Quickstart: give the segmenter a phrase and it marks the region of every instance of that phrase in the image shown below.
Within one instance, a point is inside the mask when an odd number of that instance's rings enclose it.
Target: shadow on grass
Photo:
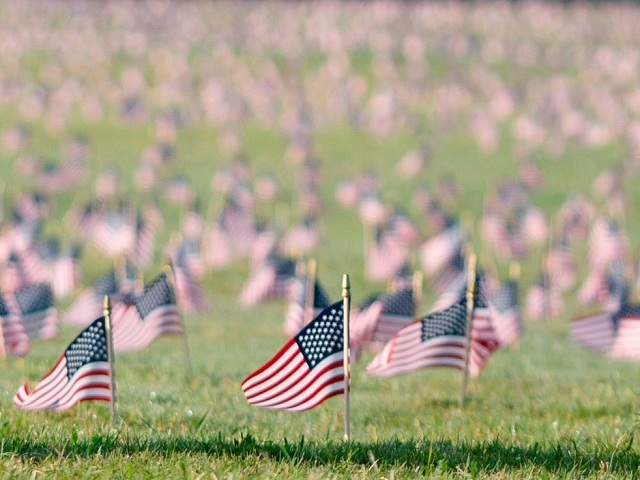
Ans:
[[[529,446],[506,445],[499,440],[476,443],[441,441],[389,441],[370,443],[321,442],[300,440],[294,443],[285,439],[281,442],[261,441],[249,435],[230,439],[222,436],[206,437],[171,436],[166,438],[135,438],[118,435],[96,435],[88,439],[74,438],[62,443],[5,438],[1,443],[2,455],[17,456],[38,463],[62,456],[67,460],[97,456],[131,456],[146,454],[163,457],[202,455],[237,458],[244,462],[257,462],[266,460],[289,463],[299,468],[356,466],[360,465],[377,469],[398,469],[426,475],[435,472],[446,473],[467,472],[473,475],[523,471],[562,475],[586,476],[596,474],[637,474],[640,467],[640,453],[633,450],[633,434],[629,433],[619,445],[588,449],[570,443],[547,446],[536,444]]]

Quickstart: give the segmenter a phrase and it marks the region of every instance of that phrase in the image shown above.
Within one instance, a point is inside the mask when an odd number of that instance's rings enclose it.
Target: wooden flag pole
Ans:
[[[186,328],[184,324],[183,316],[178,302],[176,284],[170,259],[167,259],[164,268],[168,280],[173,290],[176,297],[176,305],[178,309],[183,332],[182,336],[183,342],[183,353],[187,378],[191,378],[193,371],[189,348],[187,338]]]
[[[521,270],[519,262],[515,262],[510,263],[509,270],[509,278],[511,281],[518,282],[520,278],[521,272]]]
[[[466,394],[469,372],[469,364],[471,345],[471,337],[473,316],[476,273],[476,256],[472,251],[469,255],[467,267],[467,279],[466,302],[466,330],[465,334],[466,340],[466,347],[465,362],[459,400],[459,407],[463,409],[466,398]]]
[[[315,301],[314,297],[315,291],[316,265],[316,259],[309,259],[307,263],[307,281],[305,286],[306,290],[305,302],[304,309],[304,324],[306,325],[313,320],[313,306]]]
[[[412,284],[413,290],[413,294],[414,308],[413,315],[415,318],[418,314],[422,302],[423,288],[423,279],[424,277],[422,271],[415,271],[413,275]]]
[[[351,295],[350,286],[350,280],[348,274],[343,274],[342,285],[343,311],[343,320],[344,324],[343,333],[343,356],[344,378],[345,411],[344,416],[344,441],[350,441],[350,356],[349,341],[350,335],[349,331]]]
[[[117,418],[117,396],[115,372],[115,361],[113,341],[113,336],[111,320],[111,303],[109,295],[105,295],[103,302],[103,312],[107,342],[107,349],[108,361],[110,369],[111,389],[111,417],[112,423],[115,423]]]

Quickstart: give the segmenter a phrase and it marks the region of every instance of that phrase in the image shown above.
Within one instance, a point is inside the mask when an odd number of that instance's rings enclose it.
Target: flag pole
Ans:
[[[182,313],[178,301],[176,284],[170,259],[167,259],[164,267],[167,277],[176,297],[176,304],[180,314],[179,315],[182,325],[183,335],[182,333],[183,345],[183,352],[187,377],[191,379],[193,371],[189,348],[187,339],[187,335]]]
[[[466,309],[466,330],[465,334],[466,342],[466,349],[465,362],[461,387],[459,401],[459,407],[463,409],[466,398],[466,394],[469,372],[469,363],[471,348],[471,337],[473,316],[476,274],[476,255],[472,252],[468,256],[467,271]]]
[[[117,395],[115,373],[115,364],[112,327],[111,320],[111,301],[109,295],[105,295],[103,301],[103,313],[105,324],[107,343],[107,349],[108,361],[110,369],[111,389],[111,402],[110,406],[111,412],[111,419],[112,423],[116,423],[117,414],[116,410],[117,402]]]
[[[344,441],[350,441],[350,358],[349,341],[350,335],[349,331],[350,309],[351,293],[350,288],[350,280],[348,274],[343,274],[342,285],[343,311],[343,320],[344,324],[343,333],[343,356],[344,378],[345,411],[344,414]]]
[[[509,279],[514,282],[518,282],[520,278],[521,272],[520,263],[515,261],[510,263],[509,270]]]
[[[304,311],[304,325],[308,324],[313,318],[313,306],[315,302],[314,296],[315,292],[316,265],[316,260],[312,258],[307,261],[307,281],[305,286],[306,290],[305,302]]]

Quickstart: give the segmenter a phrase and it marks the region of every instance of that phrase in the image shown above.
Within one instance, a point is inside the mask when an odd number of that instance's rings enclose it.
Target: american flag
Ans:
[[[291,280],[295,277],[295,261],[288,258],[272,257],[268,263],[256,270],[248,280],[244,284],[240,294],[240,303],[246,307],[254,306],[260,303],[271,299],[280,298],[286,298]]]
[[[300,224],[292,226],[285,234],[282,240],[281,250],[291,255],[307,255],[316,250],[321,239],[320,230],[315,218],[309,216],[303,220]]]
[[[29,353],[31,346],[29,338],[19,317],[10,312],[2,296],[0,296],[0,333],[2,337],[3,349],[6,354],[22,357]]]
[[[76,287],[81,275],[80,264],[80,253],[81,251],[79,246],[74,246],[69,250],[60,254],[51,262],[51,280],[54,296],[56,300],[64,298],[70,295]]]
[[[146,267],[151,264],[155,250],[156,227],[152,223],[142,216],[142,214],[138,213],[135,220],[134,235],[134,246],[131,252],[130,257],[131,261],[138,267]]]
[[[127,204],[122,204],[115,210],[108,210],[100,215],[95,217],[93,223],[93,228],[90,233],[90,237],[96,247],[103,253],[111,258],[128,255],[134,250],[136,235],[135,226],[135,220],[132,211]]]
[[[409,324],[398,332],[373,359],[364,372],[372,376],[386,377],[411,372],[422,368],[439,367],[448,367],[464,370],[467,353],[466,324],[466,300],[463,298],[446,309],[426,316]],[[478,376],[495,346],[490,333],[490,322],[488,316],[474,315],[475,328],[472,322],[471,343],[469,350],[469,375]]]
[[[103,300],[105,295],[112,295],[118,292],[119,288],[116,272],[112,270],[99,277],[94,284],[83,291],[62,315],[62,322],[68,324],[85,325],[88,318],[97,318],[103,312]]]
[[[355,319],[351,333],[353,342],[359,345],[370,343],[386,343],[401,329],[414,320],[414,297],[412,288],[406,288],[389,295],[381,296],[364,310],[359,313]]]
[[[233,199],[229,199],[221,214],[219,222],[220,226],[229,238],[236,254],[243,256],[249,254],[257,235],[257,231],[253,212],[242,206],[239,201]]]
[[[640,305],[625,305],[616,316],[617,330],[615,338],[609,352],[609,357],[618,359],[633,360],[635,361],[640,360]]]
[[[157,338],[164,335],[180,335],[184,333],[181,317],[177,306],[175,294],[166,274],[162,274],[147,286],[142,294],[125,302],[126,313],[116,316],[114,304],[113,325],[113,341],[115,351],[130,351],[144,349]]]
[[[211,309],[211,303],[204,291],[199,281],[191,272],[192,271],[177,263],[172,265],[172,270],[175,283],[176,294],[178,303],[185,313],[208,313]]]
[[[571,321],[569,328],[570,335],[578,344],[587,349],[602,353],[610,351],[614,343],[616,333],[613,313],[604,311],[591,314],[576,318]]]
[[[521,316],[518,303],[518,287],[516,282],[508,281],[503,284],[496,290],[491,295],[488,301],[489,308],[495,332],[502,346],[514,345],[518,340],[522,329]]]
[[[294,337],[290,339],[278,353],[262,367],[247,377],[242,383],[242,389],[248,401],[252,405],[267,408],[294,411],[301,411],[313,408],[332,396],[345,393],[345,377],[343,353],[343,306],[341,301],[326,308]]]
[[[54,305],[53,293],[51,287],[48,283],[40,283],[27,286],[5,297],[6,303],[11,313],[18,317],[29,339],[50,339],[58,335],[59,331],[58,314],[57,310]]]
[[[471,375],[477,376],[483,368],[491,354],[500,347],[500,342],[498,337],[488,301],[488,280],[484,274],[478,272],[476,276],[476,282],[474,304],[472,314],[472,320],[470,336],[471,342],[471,347],[469,353],[469,371]]]
[[[307,312],[307,305],[308,301],[307,294],[309,278],[308,276],[292,278],[289,288],[289,292],[291,299],[287,308],[283,328],[286,334],[291,337],[295,336],[305,325],[310,320],[316,317],[320,312],[331,304],[328,295],[316,278],[314,281],[311,304],[311,312]]]
[[[453,258],[459,253],[463,245],[466,235],[464,228],[459,224],[453,224],[441,232],[424,242],[420,248],[420,257],[423,269],[426,275],[432,276],[444,268],[447,264],[451,263]]]
[[[375,227],[373,240],[370,244],[367,252],[366,261],[366,273],[368,278],[375,281],[386,281],[391,279],[409,261],[409,248],[395,230],[387,226],[382,227]]]
[[[233,248],[229,236],[219,225],[214,223],[205,233],[203,237],[203,255],[206,265],[216,270],[222,269],[229,266],[233,259]]]
[[[444,310],[430,315],[411,323],[399,331],[374,358],[364,372],[369,375],[384,377],[411,372],[422,368],[433,367],[451,367],[463,370],[465,366],[466,350],[466,301],[463,299]]]
[[[30,392],[26,384],[19,388],[13,397],[13,403],[16,408],[27,410],[47,410],[62,411],[70,408],[82,401],[94,400],[105,401],[111,401],[112,396],[111,385],[111,370],[108,360],[108,350],[107,337],[104,318],[98,318],[82,331],[68,347],[48,374],[43,377]]]
[[[455,298],[447,300],[449,304],[443,305],[446,307],[456,302],[460,288],[464,289],[466,284],[465,259],[461,251],[458,251],[441,270],[430,279],[430,286],[433,292],[442,297],[437,300],[440,305],[444,304],[444,297],[451,296],[453,292]]]

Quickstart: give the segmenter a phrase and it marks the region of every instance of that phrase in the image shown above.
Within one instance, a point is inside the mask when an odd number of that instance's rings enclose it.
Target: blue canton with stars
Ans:
[[[65,352],[67,367],[67,378],[70,380],[77,371],[79,369],[85,365],[95,362],[108,362],[105,323],[104,317],[96,320],[81,332],[78,336],[69,346]]]
[[[4,318],[8,316],[10,313],[8,308],[2,296],[0,296],[0,317]]]
[[[325,309],[310,323],[300,331],[295,340],[307,363],[311,370],[319,363],[327,357],[335,353],[343,351],[343,308],[342,301],[333,304]]]
[[[466,336],[466,299],[462,300],[443,310],[427,316],[422,319],[421,337],[421,341],[424,342],[433,338],[443,336]]]
[[[54,305],[53,293],[50,285],[46,283],[38,283],[36,284],[28,285],[15,293],[15,298],[18,304],[20,311],[23,315],[26,315],[47,310]]]
[[[145,288],[145,292],[140,296],[135,299],[135,304],[140,316],[140,318],[144,320],[152,311],[159,307],[166,305],[172,305],[176,304],[176,300],[174,292],[165,274],[161,274],[155,281]]]
[[[413,290],[409,288],[398,291],[391,295],[386,295],[382,297],[382,300],[384,305],[382,313],[389,315],[394,315],[410,317],[413,316],[414,308]]]

